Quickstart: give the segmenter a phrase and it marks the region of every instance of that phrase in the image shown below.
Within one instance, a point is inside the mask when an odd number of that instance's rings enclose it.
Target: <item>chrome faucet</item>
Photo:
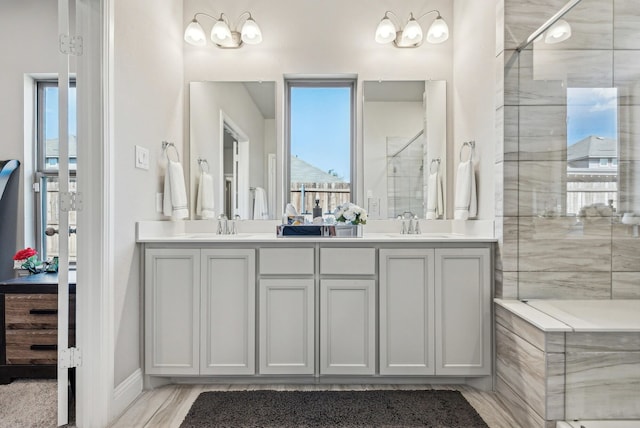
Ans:
[[[226,215],[221,213],[218,217],[217,234],[221,235],[225,235],[229,233],[228,226],[228,219]]]

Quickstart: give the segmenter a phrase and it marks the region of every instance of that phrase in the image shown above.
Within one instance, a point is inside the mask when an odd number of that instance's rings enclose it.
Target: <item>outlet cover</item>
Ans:
[[[136,145],[135,148],[135,167],[140,169],[149,170],[149,149]]]

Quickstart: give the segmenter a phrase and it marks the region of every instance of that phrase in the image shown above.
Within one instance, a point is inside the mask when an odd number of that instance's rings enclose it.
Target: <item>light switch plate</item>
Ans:
[[[136,145],[135,148],[135,167],[140,169],[149,170],[149,149]]]

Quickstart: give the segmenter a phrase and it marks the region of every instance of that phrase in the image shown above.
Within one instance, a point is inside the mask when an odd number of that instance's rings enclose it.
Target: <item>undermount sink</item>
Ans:
[[[410,234],[392,233],[387,235],[388,237],[397,239],[400,238],[405,239],[403,238],[412,239],[410,238],[417,239],[450,239],[452,234],[436,234],[430,233],[414,234]]]
[[[226,234],[208,233],[192,233],[183,235],[178,237],[183,237],[189,239],[200,240],[225,239],[249,239],[257,237],[255,234],[247,234],[243,233],[235,234]]]

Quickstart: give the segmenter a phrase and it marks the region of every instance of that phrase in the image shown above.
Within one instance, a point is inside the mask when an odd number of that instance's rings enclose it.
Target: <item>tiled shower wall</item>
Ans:
[[[632,227],[620,223],[622,212],[640,212],[640,0],[584,0],[564,17],[573,28],[572,38],[555,46],[536,42],[520,53],[515,50],[532,32],[564,6],[567,0],[497,0],[496,92],[496,230],[499,241],[496,263],[496,293],[498,297],[523,299],[540,298],[620,299],[640,298],[640,238],[634,237]],[[618,88],[618,198],[615,215],[609,217],[578,218],[565,214],[567,153],[566,94],[567,87]]]

